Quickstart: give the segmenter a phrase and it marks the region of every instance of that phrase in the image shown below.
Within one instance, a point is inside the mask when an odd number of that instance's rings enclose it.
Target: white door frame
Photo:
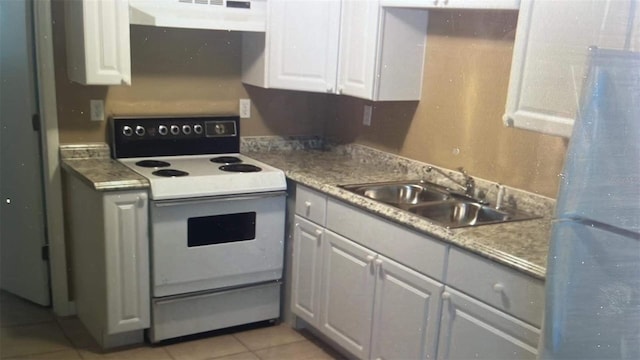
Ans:
[[[43,176],[45,196],[46,228],[49,247],[49,260],[53,309],[54,313],[59,316],[66,316],[75,314],[75,304],[69,301],[68,292],[66,254],[65,245],[61,171],[59,157],[59,144],[54,60],[51,7],[51,0],[34,0],[33,2],[37,88],[39,99],[39,109],[42,122],[41,140],[42,144]]]

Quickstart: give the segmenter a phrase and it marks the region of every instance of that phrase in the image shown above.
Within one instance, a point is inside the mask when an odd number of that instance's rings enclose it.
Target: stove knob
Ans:
[[[170,130],[170,131],[172,135],[179,135],[180,131],[180,130],[179,126],[175,125],[171,125]]]
[[[188,125],[183,125],[182,128],[182,132],[186,135],[187,135],[191,134],[192,130],[192,128]]]
[[[134,135],[133,134],[133,129],[129,126],[125,126],[127,125],[123,126],[122,131],[123,135],[128,136]]]
[[[203,129],[202,125],[198,124],[197,124],[193,126],[193,129],[195,133],[199,135],[200,134],[202,134],[203,130]]]
[[[225,126],[221,124],[217,124],[214,126],[214,130],[217,135],[223,135],[225,132]]]
[[[144,136],[146,132],[145,128],[141,126],[136,126],[135,131],[136,135],[140,136]]]
[[[168,133],[168,129],[166,125],[159,125],[158,128],[158,133],[163,136],[167,135]]]

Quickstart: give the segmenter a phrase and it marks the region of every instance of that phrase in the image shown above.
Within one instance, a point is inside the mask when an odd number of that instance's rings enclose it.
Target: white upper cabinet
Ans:
[[[268,24],[268,36],[269,40],[267,56],[271,58],[268,65],[269,87],[317,92],[334,92],[335,86],[337,49],[339,31],[340,1],[304,1],[270,0],[269,4],[270,8]]]
[[[422,85],[428,13],[424,10],[391,8],[381,8],[376,1],[343,0],[340,33],[340,48],[338,66],[337,93],[372,100],[385,101],[420,100]]]
[[[268,5],[267,34],[245,33],[243,39],[242,82],[261,87],[350,95],[371,100],[420,100],[427,24],[427,12],[423,10],[395,9],[380,8],[378,1],[341,0],[307,1],[283,0],[269,0]]]
[[[110,85],[131,84],[131,72],[129,22],[129,9],[128,0],[99,1],[95,0],[64,1],[65,13],[67,64],[68,75],[71,80],[86,85]]]
[[[520,0],[380,0],[382,6],[404,7],[419,8],[433,8],[456,9],[511,9],[515,10],[519,9],[520,4]]]
[[[572,127],[577,113],[582,92],[582,86],[588,66],[588,49],[592,46],[612,49],[640,51],[640,33],[638,28],[640,5],[637,0],[522,0],[518,21],[504,121],[506,125],[567,137],[571,135]]]

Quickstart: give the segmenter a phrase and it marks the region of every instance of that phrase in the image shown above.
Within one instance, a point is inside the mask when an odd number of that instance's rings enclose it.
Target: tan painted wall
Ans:
[[[60,143],[96,142],[105,141],[107,122],[91,122],[89,115],[89,99],[104,99],[106,115],[238,114],[238,99],[250,97],[252,101],[252,118],[241,122],[241,133],[245,136],[270,135],[319,135],[323,133],[325,105],[327,95],[277,90],[267,90],[243,85],[240,80],[241,66],[241,33],[237,32],[192,30],[131,26],[132,86],[84,86],[69,81],[67,77],[64,32],[64,14],[61,0],[54,0],[53,4],[55,60],[60,138]]]
[[[251,97],[253,105],[251,119],[242,121],[242,135],[327,135],[349,142],[360,143],[418,160],[450,168],[464,166],[473,175],[555,198],[566,147],[565,139],[504,127],[501,121],[506,97],[517,12],[467,11],[431,11],[430,16],[422,101],[416,102],[372,103],[350,97],[277,90],[269,90],[243,85],[240,81],[240,50],[241,34],[236,32],[169,29],[135,26],[131,28],[132,56],[132,86],[82,86],[69,81],[66,74],[63,13],[60,0],[54,0],[54,35],[59,122],[61,143],[106,141],[105,122],[90,122],[89,117],[89,99],[104,99],[107,115],[183,114],[218,114],[237,113],[238,98]],[[365,128],[361,122],[363,104],[374,104],[373,125]]]
[[[348,97],[336,98],[336,115],[327,125],[326,134],[343,140],[367,145],[418,160],[453,169],[462,166],[475,176],[555,198],[567,144],[565,139],[504,127],[501,120],[504,111],[509,75],[517,12],[509,11],[430,11],[422,98],[420,102],[371,103]],[[361,124],[364,104],[374,104],[372,127],[366,127]]]

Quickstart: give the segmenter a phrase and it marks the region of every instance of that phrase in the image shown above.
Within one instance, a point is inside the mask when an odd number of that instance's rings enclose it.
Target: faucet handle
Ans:
[[[498,190],[496,197],[495,209],[501,209],[504,198],[505,193],[505,189],[504,185],[498,183],[498,184],[495,185],[497,186]]]

